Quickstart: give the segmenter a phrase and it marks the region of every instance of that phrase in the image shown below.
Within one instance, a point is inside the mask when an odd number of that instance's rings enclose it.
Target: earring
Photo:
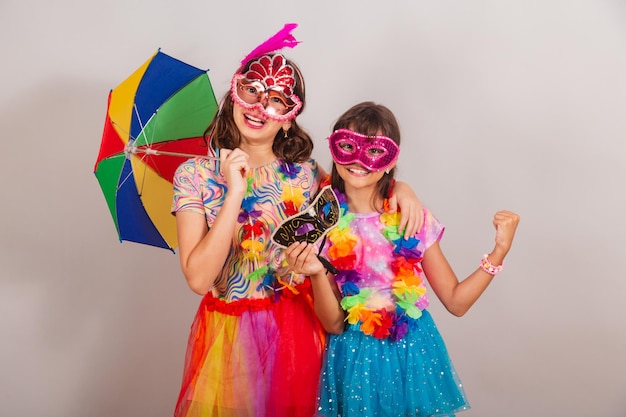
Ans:
[[[284,139],[287,139],[289,137],[288,133],[288,129],[283,129],[284,137]]]
[[[385,171],[386,174],[389,174],[390,172],[389,168],[388,170],[387,168]]]

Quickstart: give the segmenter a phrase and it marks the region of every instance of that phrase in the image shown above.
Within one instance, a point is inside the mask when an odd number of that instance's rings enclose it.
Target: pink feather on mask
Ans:
[[[299,43],[290,32],[295,29],[298,25],[294,23],[287,23],[283,28],[270,38],[258,46],[245,57],[241,62],[242,66],[251,60],[276,51],[286,47],[293,48]]]

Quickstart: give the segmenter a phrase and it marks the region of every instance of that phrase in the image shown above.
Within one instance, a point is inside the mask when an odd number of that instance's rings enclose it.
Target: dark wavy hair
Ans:
[[[366,101],[353,106],[340,116],[333,127],[333,131],[340,129],[345,128],[364,135],[370,136],[383,135],[389,137],[399,146],[401,141],[400,128],[396,118],[391,110],[384,106],[370,101]],[[395,165],[387,174],[386,172],[376,185],[376,191],[373,202],[375,206],[379,199],[382,200],[389,197],[393,189],[395,173]],[[332,187],[345,194],[345,187],[343,182],[336,169],[336,163],[333,163],[330,180]]]
[[[235,123],[233,116],[234,103],[231,96],[230,87],[222,99],[220,108],[213,120],[204,133],[205,142],[217,149],[221,148],[234,149],[240,146],[241,140],[241,135]],[[299,126],[295,117],[292,121],[287,138],[282,130],[278,131],[274,139],[272,149],[274,154],[284,162],[293,163],[304,162],[310,158],[313,148],[313,141],[307,132]],[[305,88],[304,79],[298,66],[287,58],[286,63],[293,67],[295,71],[295,81],[294,94],[300,98],[302,105],[298,114],[302,113],[305,107]],[[245,73],[249,68],[253,60],[249,60],[244,66],[239,68],[236,73]]]

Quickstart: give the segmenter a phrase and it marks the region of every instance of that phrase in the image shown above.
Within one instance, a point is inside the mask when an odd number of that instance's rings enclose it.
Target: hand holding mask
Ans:
[[[305,209],[299,213],[288,218],[276,229],[272,235],[272,240],[280,246],[285,248],[291,245],[292,243],[305,241],[314,244],[326,235],[326,233],[337,225],[340,215],[340,208],[338,200],[334,192],[330,186],[323,188],[313,202]]]

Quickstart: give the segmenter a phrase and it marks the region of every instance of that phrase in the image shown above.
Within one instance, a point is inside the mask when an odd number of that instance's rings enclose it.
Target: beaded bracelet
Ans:
[[[480,263],[480,268],[487,273],[491,275],[495,275],[502,271],[503,266],[503,262],[501,265],[494,265],[488,260],[488,256],[486,253]]]

